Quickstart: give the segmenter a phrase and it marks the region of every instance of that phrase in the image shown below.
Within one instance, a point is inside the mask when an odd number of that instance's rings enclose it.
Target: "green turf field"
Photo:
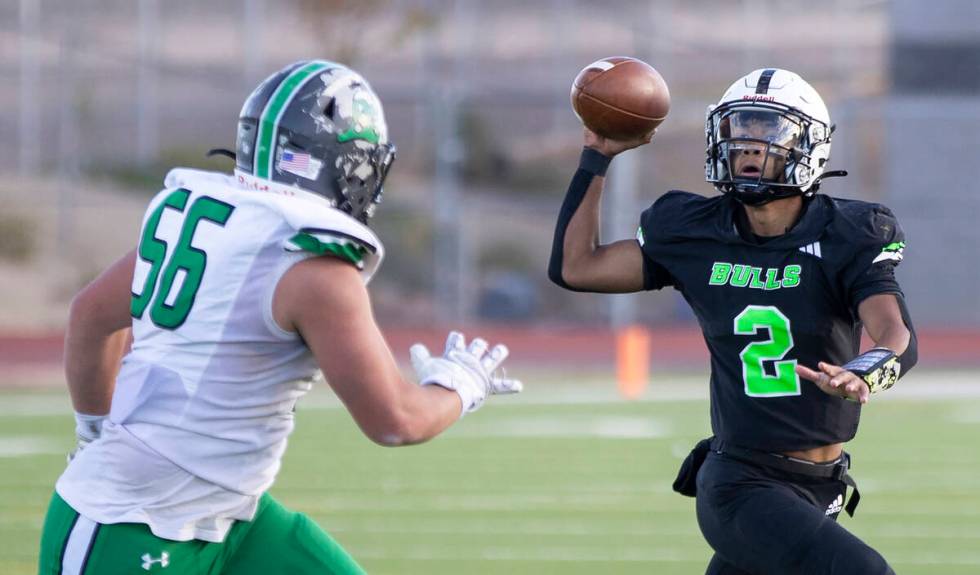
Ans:
[[[530,391],[520,398],[499,398],[429,445],[398,449],[379,448],[363,438],[328,392],[315,393],[300,405],[298,423],[273,494],[287,505],[309,513],[373,573],[407,574],[478,573],[485,574],[613,573],[701,574],[710,554],[695,523],[692,500],[672,493],[669,487],[681,458],[708,429],[707,405],[699,393],[656,396],[637,402],[621,402],[606,388],[527,383]],[[842,523],[882,552],[900,574],[980,574],[980,399],[968,395],[943,399],[893,398],[872,403],[864,413],[860,437],[849,446],[864,499],[855,518],[842,517]],[[58,392],[29,393],[8,391],[0,395],[0,574],[34,574],[38,537],[47,501],[72,439],[72,421],[65,396]]]

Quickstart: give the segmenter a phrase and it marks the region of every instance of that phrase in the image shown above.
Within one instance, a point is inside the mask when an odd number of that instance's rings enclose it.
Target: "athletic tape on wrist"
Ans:
[[[875,393],[889,389],[898,379],[901,373],[901,364],[899,358],[892,350],[882,347],[875,347],[857,356],[842,367],[846,370],[852,372],[866,382],[871,393]]]

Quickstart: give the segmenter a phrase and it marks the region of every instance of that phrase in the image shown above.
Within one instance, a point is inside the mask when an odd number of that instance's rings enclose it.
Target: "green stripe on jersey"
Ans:
[[[279,122],[283,113],[289,104],[306,82],[320,72],[332,66],[329,62],[317,61],[308,64],[294,71],[282,81],[270,97],[261,115],[257,140],[253,172],[256,177],[269,178],[272,172],[272,167],[274,144]]]
[[[350,240],[332,236],[322,239],[307,233],[298,233],[288,241],[299,250],[307,251],[319,255],[332,255],[351,262],[360,269],[363,265],[363,259],[368,251],[366,247]]]

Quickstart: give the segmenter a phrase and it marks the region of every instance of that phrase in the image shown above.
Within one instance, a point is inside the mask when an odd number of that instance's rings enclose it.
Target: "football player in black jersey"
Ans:
[[[574,291],[622,293],[673,287],[682,293],[696,314],[711,356],[710,408],[713,437],[699,443],[683,465],[674,488],[695,497],[699,526],[714,551],[707,574],[893,574],[882,556],[835,522],[842,508],[852,513],[859,497],[855,491],[845,506],[846,486],[854,486],[843,444],[855,436],[862,404],[892,384],[916,362],[916,339],[894,271],[903,256],[904,235],[892,212],[882,205],[815,194],[823,178],[845,173],[825,171],[833,126],[820,95],[798,75],[782,69],[759,69],[736,81],[707,115],[707,179],[723,194],[706,197],[682,191],[667,192],[641,215],[637,238],[602,244],[599,238],[600,199],[606,167],[617,153],[649,143],[650,138],[615,142],[586,130],[584,151],[558,218],[548,275],[555,283]],[[862,326],[876,345],[863,353],[859,352]]]

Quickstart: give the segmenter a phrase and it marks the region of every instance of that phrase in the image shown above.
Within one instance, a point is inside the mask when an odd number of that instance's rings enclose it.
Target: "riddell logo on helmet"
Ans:
[[[762,95],[755,94],[751,95],[745,95],[741,98],[744,100],[775,102],[775,97],[770,95]]]

